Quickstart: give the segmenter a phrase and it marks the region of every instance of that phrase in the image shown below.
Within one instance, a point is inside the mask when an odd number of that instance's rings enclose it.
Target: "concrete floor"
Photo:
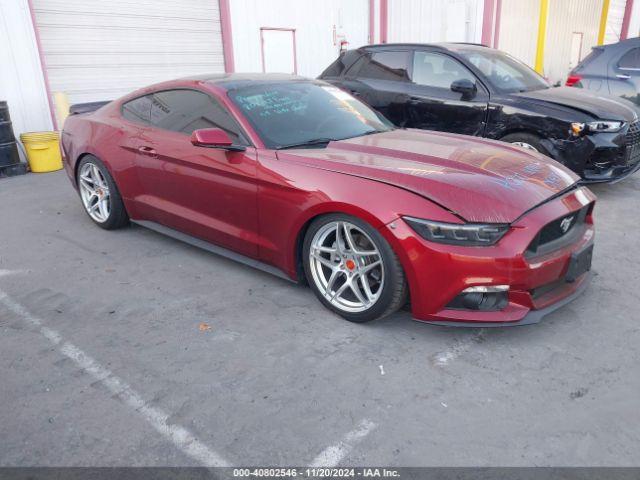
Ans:
[[[507,329],[453,329],[415,323],[405,313],[365,325],[350,324],[324,309],[309,290],[135,226],[116,232],[106,232],[91,223],[63,172],[0,180],[0,466],[215,465],[295,465],[320,464],[414,466],[633,466],[640,460],[640,253],[640,174],[615,185],[594,187],[600,201],[595,214],[598,226],[594,263],[595,279],[584,296],[533,326]]]

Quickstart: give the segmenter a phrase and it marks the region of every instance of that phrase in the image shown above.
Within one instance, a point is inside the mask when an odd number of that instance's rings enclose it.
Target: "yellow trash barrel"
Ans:
[[[63,168],[62,159],[59,144],[59,134],[56,132],[33,132],[21,134],[20,138],[25,148],[27,154],[27,158],[31,171],[38,173],[55,171]]]

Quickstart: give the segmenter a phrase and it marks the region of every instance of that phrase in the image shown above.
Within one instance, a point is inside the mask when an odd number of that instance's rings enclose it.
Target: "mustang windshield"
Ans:
[[[338,140],[391,130],[392,124],[373,110],[347,93],[331,85],[309,82],[286,82],[288,83],[261,84],[230,91],[229,96],[253,126],[267,147],[276,149],[298,147],[305,148],[324,147],[329,141]]]
[[[534,71],[516,59],[502,52],[493,50],[488,48],[480,50],[465,50],[458,52],[483,73],[486,79],[490,83],[497,89],[505,93],[513,93],[537,90],[549,88],[548,82]]]

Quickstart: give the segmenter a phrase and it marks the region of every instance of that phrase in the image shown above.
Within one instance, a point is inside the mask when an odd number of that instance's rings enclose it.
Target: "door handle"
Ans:
[[[625,74],[616,74],[616,77],[619,79],[625,80],[630,79],[630,76]]]
[[[138,152],[141,154],[152,157],[153,158],[157,158],[157,152],[153,148],[146,146],[142,146],[138,148]]]
[[[352,95],[356,97],[359,97],[361,95],[360,92],[353,90],[349,90]]]

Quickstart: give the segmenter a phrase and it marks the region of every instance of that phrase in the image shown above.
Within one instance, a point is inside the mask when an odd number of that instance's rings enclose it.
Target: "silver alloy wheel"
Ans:
[[[530,144],[529,144],[525,142],[521,142],[515,141],[517,142],[510,142],[514,145],[519,146],[525,149],[531,150],[537,152],[538,152],[538,150]]]
[[[79,174],[79,184],[82,201],[87,213],[96,221],[100,223],[106,222],[109,217],[111,208],[109,187],[99,168],[91,162],[87,162],[81,168]]]
[[[362,229],[351,223],[342,221],[334,221],[322,226],[314,236],[311,242],[309,256],[312,277],[317,287],[326,300],[342,311],[354,313],[365,311],[373,306],[381,295],[384,284],[384,267],[381,254],[372,240]]]

